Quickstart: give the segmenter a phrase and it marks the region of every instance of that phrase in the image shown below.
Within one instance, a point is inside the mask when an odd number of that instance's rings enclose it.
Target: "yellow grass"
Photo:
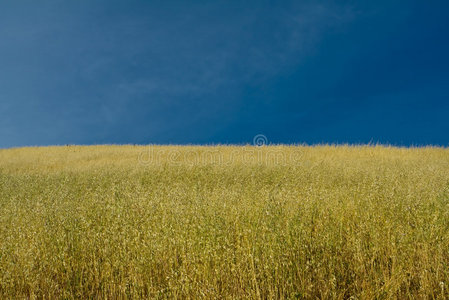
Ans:
[[[0,150],[0,298],[228,298],[333,298],[338,299],[449,298],[449,150],[442,148],[399,148],[375,146],[260,147],[94,146],[65,146]]]

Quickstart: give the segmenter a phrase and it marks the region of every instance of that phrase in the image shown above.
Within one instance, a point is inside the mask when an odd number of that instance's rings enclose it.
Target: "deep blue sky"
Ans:
[[[401,145],[449,144],[449,1],[180,1],[94,0],[64,1],[35,1],[1,0],[0,5],[0,147],[32,145],[125,143],[251,143],[253,136],[262,133],[273,143],[360,143],[377,142]]]

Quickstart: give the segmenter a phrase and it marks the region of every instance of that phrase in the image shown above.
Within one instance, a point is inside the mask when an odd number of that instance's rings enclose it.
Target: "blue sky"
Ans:
[[[145,144],[174,144],[250,143],[256,134],[265,134],[271,143],[363,143],[376,142],[400,145],[449,145],[449,1],[142,1],[132,0],[28,1],[4,0],[0,3],[0,148],[31,145],[128,143]]]

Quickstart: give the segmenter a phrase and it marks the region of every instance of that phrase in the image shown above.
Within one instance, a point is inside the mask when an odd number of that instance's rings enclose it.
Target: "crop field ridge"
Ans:
[[[168,299],[449,299],[449,149],[436,147],[404,148],[381,146],[156,146],[65,146],[0,149],[0,299],[7,299]]]

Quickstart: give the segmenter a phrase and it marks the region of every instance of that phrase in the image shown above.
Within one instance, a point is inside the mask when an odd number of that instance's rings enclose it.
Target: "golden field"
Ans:
[[[449,148],[400,148],[377,146],[210,146],[59,146],[0,150],[0,298],[56,298],[73,299],[106,298],[259,299],[442,299],[449,298]]]

